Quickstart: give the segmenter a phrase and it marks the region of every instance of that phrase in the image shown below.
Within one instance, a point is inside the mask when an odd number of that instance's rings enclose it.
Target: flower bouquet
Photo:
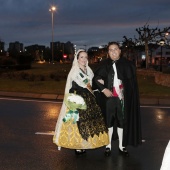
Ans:
[[[85,110],[86,108],[87,107],[85,102],[83,98],[82,97],[78,95],[73,93],[68,93],[70,94],[66,94],[64,100],[64,101],[66,105],[69,110],[66,114],[64,118],[63,119],[64,122],[68,122],[68,121],[73,119],[73,123],[76,123],[77,120],[78,122],[79,118],[79,114],[77,110],[77,109],[81,109]]]

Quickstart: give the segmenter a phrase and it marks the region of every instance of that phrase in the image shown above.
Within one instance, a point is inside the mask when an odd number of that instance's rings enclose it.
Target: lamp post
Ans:
[[[56,11],[56,7],[54,6],[50,6],[52,7],[48,10],[51,12],[52,16],[52,40],[51,44],[52,56],[52,64],[54,61],[54,45],[53,41],[54,37],[53,39],[54,35],[54,12]]]
[[[161,46],[161,52],[160,65],[160,72],[162,72],[162,50],[163,46],[165,43],[164,39],[162,39],[159,41],[159,45]]]

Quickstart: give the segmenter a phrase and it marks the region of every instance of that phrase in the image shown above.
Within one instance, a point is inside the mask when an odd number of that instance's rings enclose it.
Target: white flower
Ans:
[[[70,94],[70,96],[68,96],[67,100],[71,102],[73,102],[77,104],[81,104],[84,105],[85,103],[84,99],[80,96],[74,94]]]

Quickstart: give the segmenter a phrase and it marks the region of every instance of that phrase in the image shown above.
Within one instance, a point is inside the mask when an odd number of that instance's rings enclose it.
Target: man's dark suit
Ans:
[[[124,110],[123,131],[123,146],[131,145],[136,146],[142,142],[141,127],[140,108],[139,97],[137,80],[136,75],[136,69],[133,63],[125,58],[121,57],[116,63],[117,73],[118,77],[122,82],[124,88],[123,92],[124,96]],[[112,64],[112,60],[109,58],[102,62],[98,68],[94,73],[94,77],[93,82],[95,87],[101,92],[99,102],[100,100],[100,105],[104,115],[105,115],[109,114],[106,107],[108,99],[101,91],[106,88],[107,88],[111,91],[113,90],[113,86],[114,72]],[[99,78],[100,79],[104,80],[104,85],[98,82]],[[109,105],[108,107],[111,107],[115,104],[113,102],[113,105]]]

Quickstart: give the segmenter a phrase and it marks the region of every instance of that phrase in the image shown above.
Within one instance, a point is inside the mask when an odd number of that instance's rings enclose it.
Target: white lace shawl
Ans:
[[[88,63],[87,61],[86,67],[87,71],[87,75],[82,72],[79,67],[77,59],[77,55],[80,54],[78,53],[85,50],[78,50],[74,58],[74,59],[71,70],[70,71],[67,78],[65,90],[65,94],[69,93],[69,91],[72,86],[72,81],[74,81],[80,86],[84,88],[86,87],[86,84],[82,81],[87,78],[88,78],[90,82],[91,86],[92,84],[92,79],[94,75],[92,70],[91,69],[88,65]],[[53,141],[54,143],[58,145],[58,139],[60,132],[61,127],[63,122],[62,120],[64,117],[65,116],[67,107],[66,106],[64,102],[63,101],[59,116],[57,122],[54,134]],[[78,74],[81,72],[83,74],[84,78],[80,78],[82,77]],[[58,146],[58,150],[59,149],[62,147]]]

